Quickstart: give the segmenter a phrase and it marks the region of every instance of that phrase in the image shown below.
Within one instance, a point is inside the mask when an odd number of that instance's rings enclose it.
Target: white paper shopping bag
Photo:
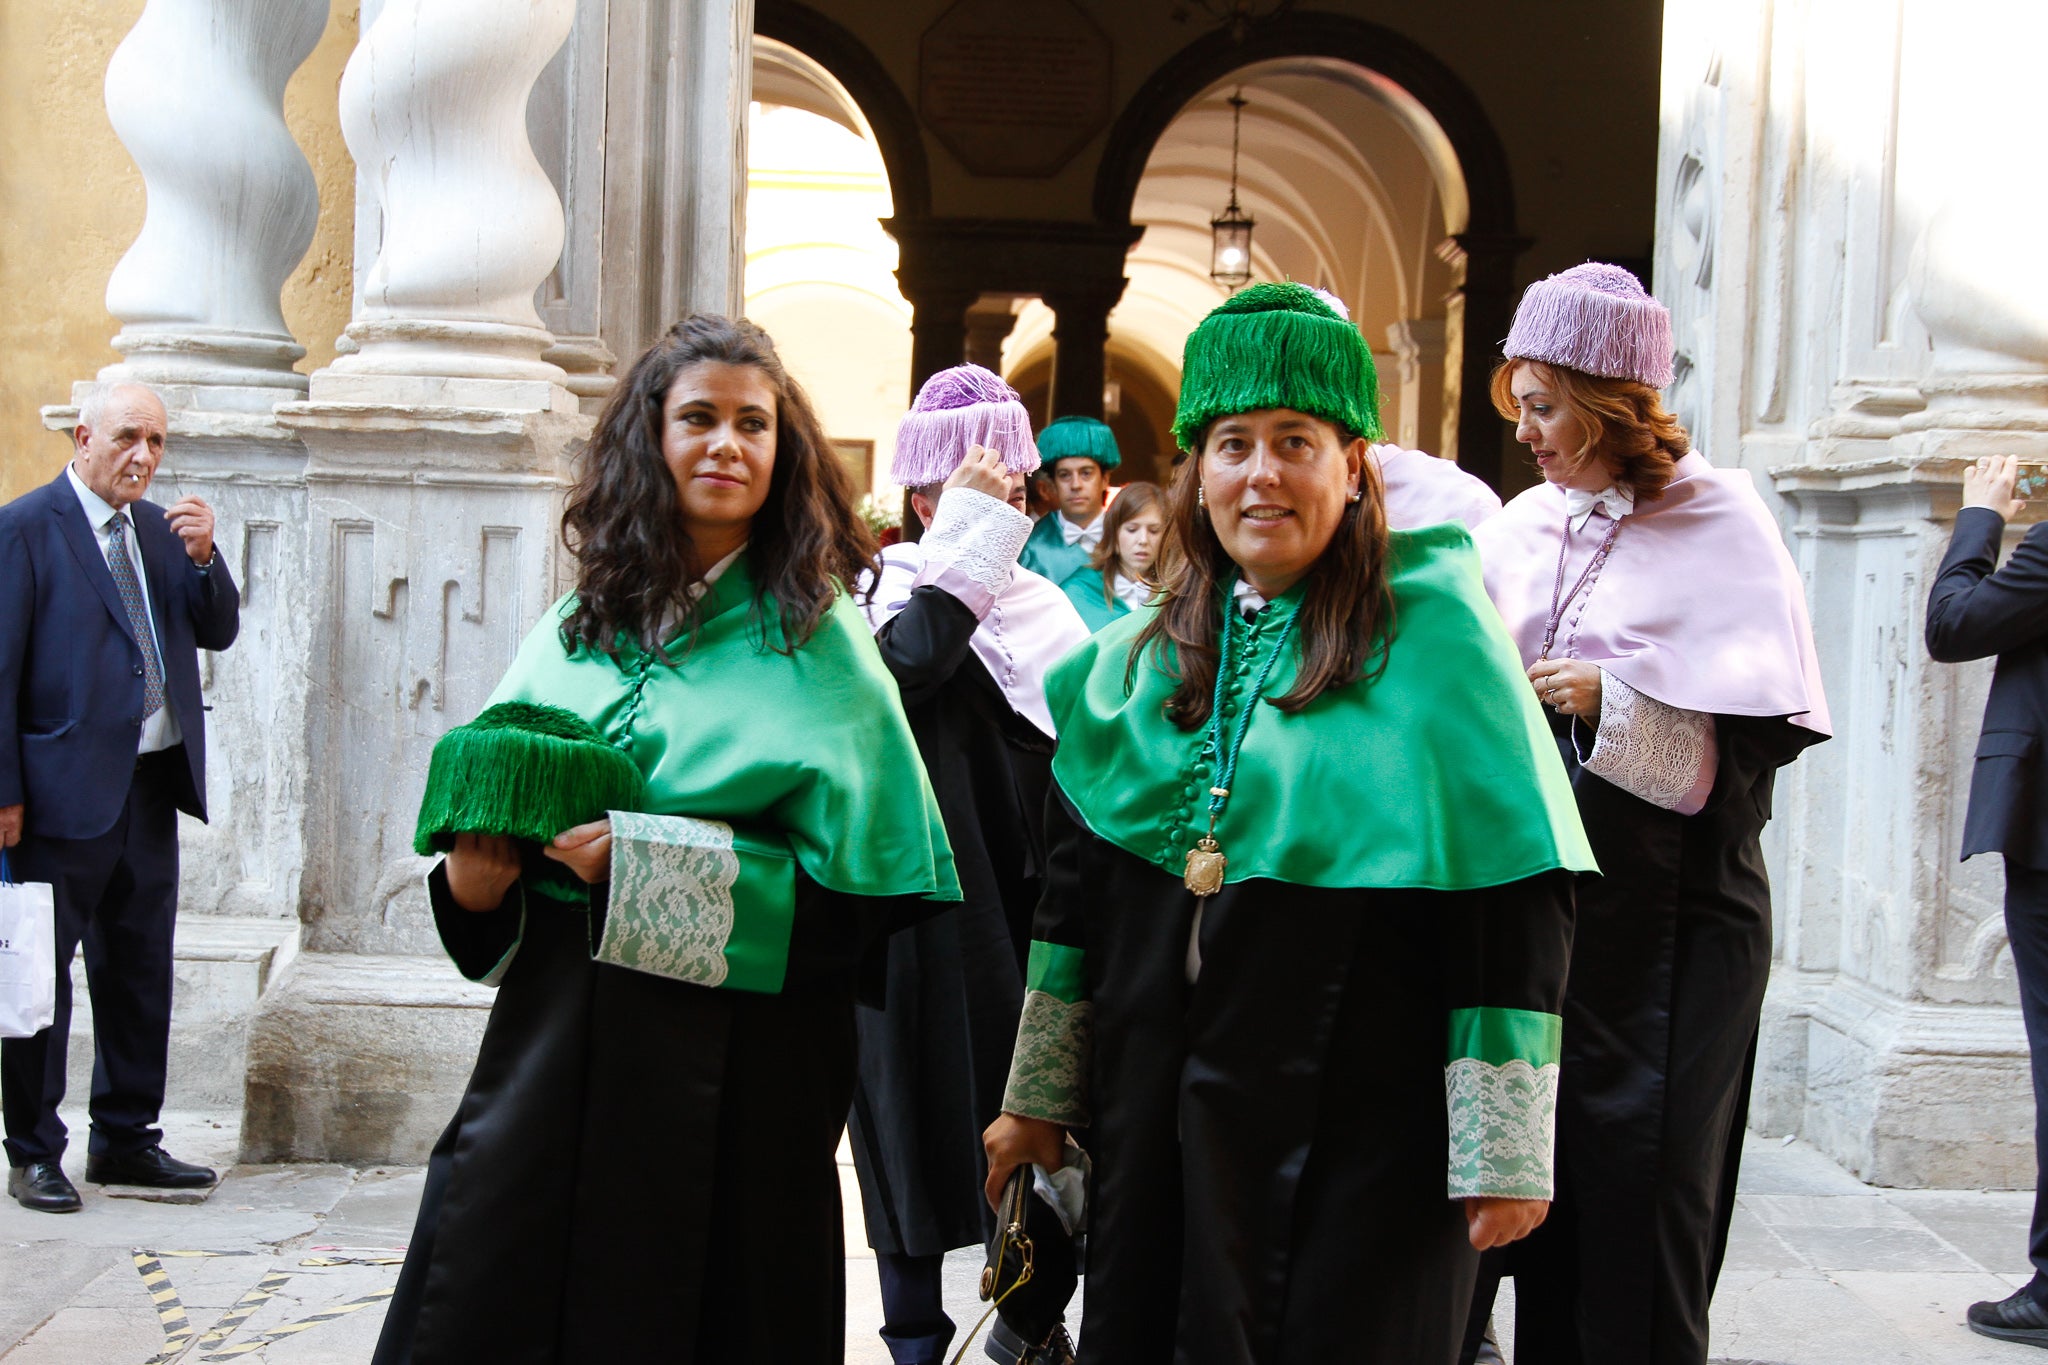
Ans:
[[[56,996],[53,887],[46,883],[12,883],[5,853],[0,850],[0,1037],[27,1038],[50,1026],[53,1020]]]

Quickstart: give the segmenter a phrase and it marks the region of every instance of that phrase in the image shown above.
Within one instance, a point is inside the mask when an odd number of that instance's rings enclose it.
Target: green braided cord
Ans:
[[[1209,803],[1209,812],[1212,818],[1219,816],[1226,801],[1249,722],[1273,670],[1286,648],[1299,618],[1299,609],[1290,612],[1279,636],[1259,672],[1240,714],[1227,752],[1219,751],[1225,685],[1224,680],[1232,650],[1233,620],[1238,614],[1232,595],[1234,580],[1225,589],[1222,631],[1212,708],[1209,745],[1219,764]]]

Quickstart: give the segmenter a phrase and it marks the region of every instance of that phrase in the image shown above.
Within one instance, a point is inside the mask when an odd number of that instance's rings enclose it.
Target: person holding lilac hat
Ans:
[[[1658,398],[1674,374],[1670,315],[1625,269],[1591,262],[1539,281],[1525,292],[1492,382],[1494,404],[1530,448],[1544,479],[1475,530],[1489,592],[1504,617],[1559,746],[1602,876],[1582,877],[1564,1013],[1555,1208],[1544,1228],[1491,1262],[1473,1313],[1469,1361],[1499,1273],[1516,1276],[1517,1365],[1701,1365],[1707,1358],[1709,1305],[1725,1247],[1771,947],[1770,894],[1760,843],[1777,770],[1831,733],[1800,577],[1748,472],[1712,467]]]
[[[979,1135],[998,1113],[1023,994],[1026,943],[1046,859],[1042,824],[1055,732],[1043,685],[1047,669],[1089,633],[1062,590],[1017,563],[1033,525],[1023,510],[1024,479],[1041,464],[1028,413],[1008,384],[983,367],[963,365],[932,375],[899,425],[891,475],[908,490],[907,540],[886,547],[865,608],[935,791],[962,882],[963,905],[894,935],[887,946],[883,1001],[858,1009],[859,1069],[849,1135],[883,1302],[883,1340],[897,1365],[942,1361],[956,1326],[943,1309],[941,1277],[944,1252],[984,1242],[992,1217],[979,1192],[986,1171]]]

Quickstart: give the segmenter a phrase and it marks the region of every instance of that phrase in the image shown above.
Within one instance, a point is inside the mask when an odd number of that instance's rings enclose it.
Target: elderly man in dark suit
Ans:
[[[94,1011],[96,1058],[90,1102],[89,1182],[195,1188],[214,1182],[212,1170],[176,1160],[163,1150],[157,1123],[165,1092],[178,867],[176,811],[205,818],[204,721],[196,650],[228,648],[238,631],[238,588],[214,547],[214,513],[197,497],[164,509],[143,499],[164,455],[168,419],[162,402],[147,387],[120,384],[94,394],[81,408],[72,462],[52,482],[0,508],[0,846],[11,848],[18,877],[55,886],[58,996],[53,1025],[35,1037],[0,1042],[0,1093],[11,1196],[28,1209],[76,1211],[81,1199],[61,1167],[67,1132],[60,1118],[71,1010],[69,961],[82,942]]]
[[[1985,852],[2003,854],[2006,874],[2005,917],[2029,1045],[2036,1112],[2037,1193],[2030,1231],[2031,1283],[2003,1300],[1975,1303],[1967,1312],[1970,1328],[1986,1336],[2048,1347],[2048,1186],[2039,1177],[2048,1167],[2048,900],[2048,790],[2041,790],[2044,731],[2048,731],[2048,522],[2030,527],[2003,568],[1997,566],[2005,523],[2025,505],[2015,494],[2019,470],[2014,457],[1977,460],[1964,476],[1964,504],[1956,516],[1951,542],[1930,593],[1926,631],[1929,653],[1940,662],[1997,657],[1977,750],[1963,837],[1962,858]]]

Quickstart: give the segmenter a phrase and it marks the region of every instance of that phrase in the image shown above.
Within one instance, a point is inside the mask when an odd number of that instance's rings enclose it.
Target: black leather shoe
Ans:
[[[36,1211],[59,1213],[78,1211],[82,1205],[80,1195],[57,1161],[40,1161],[9,1169],[7,1193],[25,1208]]]
[[[2024,1289],[2002,1300],[1977,1302],[1967,1309],[1967,1321],[1971,1330],[1988,1337],[2048,1348],[2048,1308],[2039,1303]]]
[[[86,1179],[92,1183],[175,1189],[209,1187],[218,1181],[213,1169],[180,1161],[170,1156],[158,1145],[130,1153],[88,1156]]]

